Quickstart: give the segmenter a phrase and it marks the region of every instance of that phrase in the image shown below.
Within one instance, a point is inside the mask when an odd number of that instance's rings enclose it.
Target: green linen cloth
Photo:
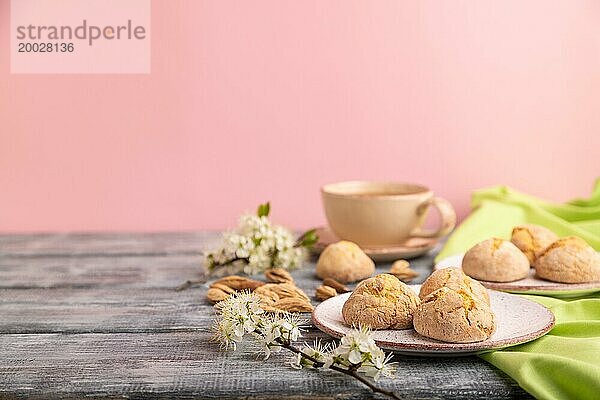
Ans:
[[[518,382],[521,387],[539,399],[600,399],[600,291],[586,296],[564,299],[530,295],[524,297],[542,304],[551,309],[556,318],[556,325],[547,335],[532,342],[480,355],[482,358],[505,372]],[[575,235],[581,237],[596,249],[600,251],[600,178],[596,183],[590,199],[577,199],[564,204],[554,204],[535,197],[520,193],[505,186],[501,186],[475,191],[472,198],[472,213],[456,230],[437,257],[436,261],[465,251],[475,244],[492,236],[509,238],[513,227],[523,223],[532,223],[545,226],[561,236]]]
[[[437,261],[458,253],[464,252],[477,243],[493,236],[509,239],[514,226],[523,223],[531,223],[545,226],[561,237],[573,235],[578,236],[587,241],[591,246],[600,251],[600,178],[595,184],[592,196],[588,199],[577,199],[564,204],[554,204],[535,197],[523,194],[504,186],[499,186],[475,191],[472,197],[472,212],[450,237],[442,250],[435,259]]]
[[[589,296],[569,299],[559,299],[542,296],[522,296],[547,306],[556,316],[556,325],[547,335],[528,343],[480,355],[484,359],[505,372],[518,382],[521,387],[537,398],[542,399],[600,399],[600,293]]]

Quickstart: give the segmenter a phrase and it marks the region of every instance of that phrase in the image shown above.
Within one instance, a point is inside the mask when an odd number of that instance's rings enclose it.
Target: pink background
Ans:
[[[318,189],[322,183],[353,178],[384,179],[423,182],[454,203],[462,217],[466,214],[471,189],[501,183],[557,201],[587,194],[600,170],[600,3],[596,1],[322,1],[152,1],[152,73],[148,75],[11,75],[9,57],[9,0],[0,1],[0,231],[61,230],[155,230],[221,228],[233,225],[239,213],[271,199],[275,220],[300,228],[323,222]]]

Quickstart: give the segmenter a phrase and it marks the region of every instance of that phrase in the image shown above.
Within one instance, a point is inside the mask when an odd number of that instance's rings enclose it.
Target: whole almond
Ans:
[[[311,303],[302,299],[296,298],[283,298],[274,303],[273,307],[280,310],[290,312],[312,312],[314,308]]]
[[[229,296],[229,294],[222,290],[218,288],[209,288],[207,292],[206,296],[209,301],[214,304],[221,301],[226,300]]]
[[[349,292],[350,290],[348,287],[341,283],[331,278],[325,278],[323,281],[323,285],[331,287],[335,289],[338,294],[341,294]]]
[[[248,278],[235,275],[231,275],[222,278],[214,282],[211,287],[216,284],[221,284],[229,287],[235,290],[254,290],[259,287],[266,283]]]
[[[410,271],[405,271],[397,273],[391,274],[393,275],[400,280],[404,282],[409,282],[411,281],[419,275],[418,273],[412,270],[408,270]]]
[[[280,299],[287,298],[296,298],[304,300],[309,303],[310,301],[309,297],[300,289],[294,285],[290,283],[282,283],[278,284],[272,283],[268,283],[256,289],[254,293],[272,292],[276,293]]]
[[[265,276],[268,281],[274,283],[294,283],[294,279],[288,271],[282,268],[272,268],[265,271]]]
[[[391,267],[391,270],[400,270],[411,267],[410,266],[410,263],[406,260],[402,259],[399,259],[394,262]]]
[[[235,290],[230,287],[223,284],[218,283],[214,283],[210,285],[210,288],[214,288],[219,289],[226,293],[227,294],[231,294],[236,293],[236,290]]]
[[[396,276],[400,280],[404,282],[408,282],[412,280],[419,275],[419,273],[410,268],[409,262],[405,260],[396,260],[392,265],[389,274]]]
[[[317,288],[315,292],[315,296],[319,301],[323,301],[335,296],[338,294],[336,290],[332,287],[324,285],[322,285]]]
[[[268,306],[270,306],[274,304],[279,300],[279,296],[275,292],[266,290],[268,291],[255,291],[254,294],[256,294],[260,299],[260,301],[261,307]]]

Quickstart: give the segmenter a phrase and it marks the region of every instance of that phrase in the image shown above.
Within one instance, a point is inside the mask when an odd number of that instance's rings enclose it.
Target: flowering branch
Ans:
[[[332,363],[328,368],[338,372],[340,372],[353,377],[370,388],[373,392],[382,394],[398,400],[402,400],[394,392],[385,390],[380,388],[376,386],[371,382],[362,376],[358,374],[356,369],[352,368],[348,369],[342,368]],[[282,348],[283,347],[299,355],[303,358],[312,362],[314,368],[319,368],[324,366],[325,364],[321,362],[309,355],[303,352],[296,347],[290,344],[282,344]]]
[[[291,232],[282,226],[272,224],[268,217],[270,212],[270,203],[266,203],[259,206],[255,215],[242,215],[236,230],[224,234],[221,248],[208,253],[205,258],[205,263],[209,273],[227,267],[233,269],[232,273],[243,271],[250,275],[274,267],[278,267],[286,269],[293,269],[300,266],[307,256],[307,249],[316,243],[318,239],[315,229],[305,232],[296,241]]]
[[[365,328],[354,329],[342,338],[339,345],[334,346],[330,343],[325,345],[318,341],[312,346],[304,345],[301,349],[292,344],[301,337],[300,320],[297,315],[288,313],[266,314],[260,306],[260,299],[252,293],[244,292],[231,295],[228,299],[217,304],[219,314],[215,323],[215,338],[226,349],[236,347],[248,333],[262,345],[266,360],[272,353],[284,348],[296,354],[291,364],[295,368],[327,368],[351,376],[367,386],[374,392],[380,393],[395,399],[400,399],[393,392],[381,389],[360,374],[371,376],[376,381],[382,376],[392,376],[395,369],[395,363],[391,363],[391,354],[386,356],[382,350],[376,345],[369,330]]]
[[[205,254],[204,262],[209,274],[214,275],[226,273],[234,274],[242,272],[251,275],[275,267],[291,270],[302,265],[308,254],[307,250],[319,240],[315,228],[303,233],[295,241],[291,232],[284,227],[272,224],[268,218],[270,211],[270,202],[259,205],[256,215],[241,215],[237,230],[223,234],[223,242],[220,248]],[[206,283],[206,276],[198,280],[188,280],[175,288],[176,292]]]

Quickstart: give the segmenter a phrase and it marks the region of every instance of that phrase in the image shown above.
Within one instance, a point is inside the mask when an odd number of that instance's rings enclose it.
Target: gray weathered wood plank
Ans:
[[[132,268],[135,263],[130,261],[131,257],[79,259],[72,265],[46,266],[37,264],[41,259],[35,259],[32,265],[21,268],[14,266],[0,266],[0,280],[5,288],[0,289],[0,333],[32,333],[143,332],[194,329],[207,329],[214,315],[212,306],[205,299],[207,284],[176,293],[174,289],[182,281],[180,276],[193,276],[198,269],[197,263],[189,260],[191,256],[172,256],[165,259],[161,257],[150,258],[151,262]],[[310,264],[306,268],[292,272],[297,285],[308,294],[315,305],[319,302],[314,298],[314,292],[320,283],[314,276],[314,269]],[[427,267],[421,264],[422,276],[427,276]],[[21,275],[15,277],[6,272],[20,271]],[[388,266],[380,266],[377,270],[385,271]],[[180,263],[185,266],[174,268]],[[24,277],[23,271],[30,274]],[[50,258],[51,262],[59,260]],[[27,285],[29,290],[22,289]]]
[[[372,398],[369,391],[356,382],[332,372],[296,371],[284,365],[285,357],[278,353],[270,363],[259,362],[252,354],[255,349],[225,355],[209,342],[213,311],[204,298],[206,286],[175,293],[173,288],[183,281],[202,277],[201,252],[217,244],[220,234],[216,232],[185,233],[0,235],[0,383],[0,398],[30,397],[37,398],[240,398]],[[395,380],[383,380],[382,385],[395,390],[405,399],[440,398],[522,398],[527,394],[501,371],[475,357],[444,359],[397,357],[400,367]],[[312,296],[320,281],[314,278],[314,259],[303,269],[293,273],[298,285]],[[432,255],[412,261],[412,266],[421,274],[415,282],[421,282],[431,271]],[[327,336],[313,328],[307,330],[307,340]],[[384,272],[390,265],[378,265],[378,272]]]
[[[179,292],[174,291],[175,283],[162,288],[150,288],[140,289],[134,284],[120,284],[112,286],[80,287],[20,288],[0,288],[0,333],[87,333],[92,332],[101,333],[142,332],[180,330],[208,329],[214,315],[213,307],[206,299],[207,284]],[[297,285],[303,289],[317,306],[318,302],[314,295],[315,290],[320,284],[320,280],[315,279],[311,267],[293,272]]]
[[[93,288],[102,287],[125,288],[171,288],[177,286],[187,279],[201,279],[204,275],[201,255],[161,255],[159,256],[87,256],[83,257],[59,256],[22,257],[6,256],[0,257],[0,288]],[[313,290],[319,282],[314,275],[315,259],[306,262],[305,267],[292,273],[298,281],[298,285],[305,289]],[[433,263],[432,256],[428,255],[411,261],[411,266],[421,274],[413,282],[420,282],[429,275]],[[389,270],[389,264],[382,263],[377,266],[378,273]],[[265,279],[259,275],[256,279]]]
[[[0,234],[0,255],[25,256],[64,255],[72,256],[101,255],[109,256],[134,255],[200,254],[201,250],[214,247],[218,245],[221,233],[214,231],[203,231],[199,232],[119,233],[47,233],[14,235]]]
[[[155,289],[137,290],[109,288],[105,289],[0,289],[0,334],[31,333],[107,333],[197,330],[208,330],[214,315],[214,309],[204,298],[204,290],[192,290],[177,292],[171,289]]]
[[[175,287],[188,279],[201,279],[204,274],[201,255],[174,255],[164,256],[88,256],[84,257],[56,256],[22,257],[5,256],[0,258],[0,288],[90,288],[101,287],[124,288],[170,288]]]
[[[277,353],[266,363],[251,354],[259,348],[250,346],[243,351],[222,354],[212,342],[208,332],[172,332],[154,334],[0,335],[0,397],[75,398],[85,397],[134,398],[210,398],[217,399],[240,398],[283,398],[360,399],[372,397],[368,389],[351,379],[331,371],[297,371],[286,365],[288,354],[283,352]],[[399,367],[394,379],[382,379],[381,385],[398,393],[404,399],[460,399],[469,398],[506,399],[523,398],[527,395],[507,376],[483,361],[474,357],[432,360],[427,358],[397,357]],[[305,339],[312,340],[314,334],[310,332]]]

